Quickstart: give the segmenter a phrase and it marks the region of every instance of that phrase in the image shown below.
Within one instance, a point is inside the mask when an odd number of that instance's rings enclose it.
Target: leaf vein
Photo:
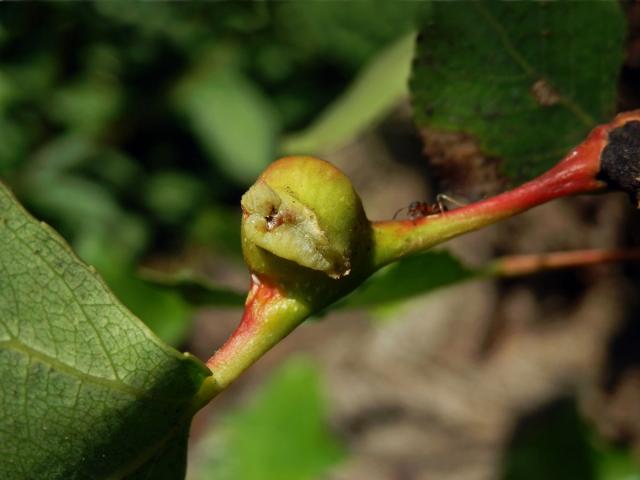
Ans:
[[[509,37],[508,33],[498,21],[487,9],[483,2],[472,2],[480,14],[484,16],[488,23],[494,30],[498,36],[506,51],[519,66],[535,80],[544,78],[543,76],[533,68],[514,46]],[[550,84],[557,91],[563,105],[569,110],[583,123],[589,128],[597,123],[595,119],[590,115],[577,103],[571,98],[558,90],[548,78],[543,79]]]
[[[78,297],[75,291],[68,283],[62,274],[59,273],[47,260],[44,256],[39,256],[39,258],[48,268],[52,274],[59,278],[59,279],[76,301],[77,304],[85,319],[94,331],[99,344],[117,380],[121,380],[117,370],[116,366],[110,353],[106,346],[97,326],[93,323],[85,309],[85,306]],[[29,246],[22,236],[13,231],[15,239],[29,249]]]
[[[129,385],[119,380],[115,380],[90,374],[77,369],[70,365],[64,363],[53,357],[32,348],[17,339],[0,341],[0,348],[10,349],[35,359],[81,381],[94,384],[119,391],[128,395],[138,398],[142,397],[145,392]]]

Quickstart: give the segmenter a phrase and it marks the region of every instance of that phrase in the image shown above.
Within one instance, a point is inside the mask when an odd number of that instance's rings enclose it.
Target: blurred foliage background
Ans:
[[[438,180],[427,167],[423,147],[437,169],[461,156],[433,129],[463,131],[477,138],[488,158],[505,160],[502,168],[514,181],[529,177],[556,160],[592,126],[587,119],[574,126],[565,110],[548,116],[466,4],[447,9],[425,2],[7,3],[0,9],[0,176],[36,216],[55,226],[82,258],[97,268],[118,297],[165,341],[206,357],[237,322],[247,281],[239,249],[239,197],[270,161],[284,154],[323,154],[354,177],[370,216],[390,217],[398,208],[452,183],[468,200],[502,187],[511,180],[484,174],[494,163],[467,163],[458,168],[483,173],[480,193],[465,189],[450,176]],[[389,339],[410,308],[425,311],[425,304],[405,299],[466,279],[480,272],[442,251],[391,267],[342,305],[369,309],[368,321],[359,312],[310,326],[195,421],[189,479],[440,478],[536,478],[627,480],[640,478],[627,449],[606,442],[571,390],[556,392],[537,404],[533,422],[520,410],[500,435],[487,435],[490,452],[458,474],[451,465],[475,446],[462,440],[437,457],[446,463],[435,477],[409,446],[453,435],[426,421],[419,441],[400,428],[370,449],[364,436],[370,423],[392,423],[410,407],[397,407],[393,389],[428,391],[434,380],[414,375],[403,388],[393,384],[358,416],[359,401],[348,395],[359,386],[340,376],[346,357],[336,344],[318,353],[318,346],[342,327]],[[638,88],[617,95],[617,78],[612,74],[622,68],[625,25],[635,10],[567,11],[536,16],[540,38],[526,37],[529,8],[491,10],[517,48],[530,53],[543,64],[531,64],[557,86],[577,89],[576,104],[595,122],[608,118],[617,105],[634,106]],[[415,32],[422,29],[411,81],[416,125],[411,121],[407,101]],[[358,366],[371,383],[401,375],[390,360],[385,375]],[[488,256],[511,252],[502,244],[476,238]],[[472,79],[489,64],[493,77],[483,83]],[[449,413],[461,439],[469,426]],[[561,15],[573,14],[573,27],[563,30]],[[624,68],[635,79],[637,66],[627,58]],[[568,35],[577,47],[572,52],[561,48]],[[312,353],[289,360],[290,350]],[[535,292],[538,285],[508,284]],[[567,36],[544,33],[549,25]],[[203,304],[219,308],[201,314]]]
[[[185,339],[185,330],[178,320],[192,314],[177,296],[141,283],[132,273],[139,261],[152,253],[176,252],[186,245],[200,244],[238,261],[238,198],[267,164],[283,152],[283,135],[304,129],[348,85],[360,68],[384,47],[410,29],[426,5],[414,4],[400,10],[380,1],[374,12],[369,4],[226,3],[221,5],[191,4],[124,5],[117,1],[86,4],[11,6],[2,9],[0,96],[0,173],[30,210],[56,227],[84,260],[96,266],[119,297],[168,342],[176,344]]]

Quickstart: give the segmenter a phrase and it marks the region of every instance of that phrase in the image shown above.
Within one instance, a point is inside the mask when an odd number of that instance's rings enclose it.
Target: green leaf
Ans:
[[[521,423],[515,433],[506,452],[503,469],[503,474],[499,477],[505,480],[567,480],[571,479],[596,480],[594,464],[586,426],[579,416],[575,402],[571,399],[562,399],[537,412]]]
[[[598,475],[597,476],[598,480],[640,480],[640,465],[637,458],[635,458],[630,450],[626,450],[604,442],[602,438],[595,438],[592,443]]]
[[[154,270],[148,269],[142,269],[140,272],[141,277],[152,285],[165,288],[171,291],[179,292],[182,297],[192,305],[203,306],[210,305],[240,307],[244,305],[246,294],[232,290],[228,288],[216,285],[188,270],[180,271],[174,274],[169,274]]]
[[[370,278],[366,282],[338,305],[348,308],[359,307],[375,307],[397,302],[425,293],[438,288],[469,279],[479,273],[462,265],[460,261],[446,251],[428,251],[428,252],[401,260],[381,270]]]
[[[149,285],[136,277],[133,264],[148,241],[148,231],[143,219],[123,210],[109,185],[95,179],[100,176],[111,181],[132,187],[135,166],[130,159],[112,151],[104,150],[97,158],[98,147],[81,135],[62,135],[47,144],[34,156],[27,172],[20,183],[21,195],[42,214],[56,222],[69,238],[78,256],[95,266],[117,297],[164,341],[172,345],[182,342],[191,323],[191,310],[176,293],[164,291]],[[175,174],[162,172],[152,176],[146,188],[156,194],[150,202],[169,219],[183,213],[197,197],[200,184]],[[91,166],[92,162],[100,165],[99,170],[89,175],[74,172],[74,167]]]
[[[193,410],[193,398],[209,371],[202,363],[163,344],[114,298],[92,268],[82,264],[56,232],[26,213],[4,186],[0,186],[0,302],[0,456],[0,479],[66,479],[120,478],[139,469],[163,449],[177,441],[188,426]],[[180,478],[168,472],[153,478]]]
[[[571,399],[561,399],[545,407],[520,423],[506,452],[505,461],[501,478],[505,480],[532,480],[536,479],[563,480],[570,479],[593,480],[640,480],[640,467],[630,450],[609,444],[590,429],[584,418],[581,418],[575,401]]]
[[[318,478],[344,457],[344,451],[338,440],[330,434],[326,425],[324,400],[322,396],[318,368],[309,360],[298,358],[289,361],[279,369],[250,403],[225,419],[221,431],[214,430],[201,444],[194,455],[195,461],[190,473],[190,480],[201,480],[214,478],[218,480],[302,480]]]
[[[383,0],[362,0],[355,2],[281,2],[275,5],[275,22],[279,34],[287,39],[296,55],[319,58],[324,61],[330,59],[346,66],[358,68],[367,62],[386,45],[403,35],[415,29],[422,18],[429,13],[431,7],[430,2],[391,2]]]
[[[69,237],[76,241],[79,237],[98,234],[108,224],[110,244],[118,243],[122,232],[126,230],[123,226],[130,223],[112,191],[102,182],[97,182],[94,175],[88,176],[77,170],[90,164],[100,150],[96,144],[82,135],[70,134],[63,134],[48,142],[33,155],[18,184],[21,198],[28,199],[29,205],[35,207],[40,214],[55,221]],[[104,157],[99,159],[103,167],[109,162]],[[139,253],[139,249],[127,248],[133,255]],[[117,225],[117,229],[112,228]]]
[[[144,196],[146,204],[155,216],[168,223],[177,224],[187,216],[202,201],[204,186],[196,177],[177,171],[160,171],[152,174],[147,183]]]
[[[240,224],[241,216],[239,207],[233,208],[226,208],[219,205],[210,205],[199,211],[197,215],[189,226],[187,236],[194,243],[200,246],[205,246],[214,250],[227,254],[232,258],[241,261],[242,257],[240,233]]]
[[[115,294],[133,312],[162,340],[167,343],[175,346],[184,342],[192,324],[193,311],[190,305],[180,297],[179,292],[171,291],[149,283],[138,278],[134,270],[127,265],[114,264],[114,268],[105,268],[99,269]],[[108,256],[105,255],[102,260],[108,260]]]
[[[218,166],[233,179],[244,184],[250,184],[275,156],[275,146],[278,129],[277,118],[269,101],[250,80],[237,71],[230,68],[218,68],[214,67],[208,70],[197,72],[186,79],[176,92],[175,102],[179,110],[186,116],[199,140],[208,153],[211,161]]]
[[[123,103],[122,94],[117,85],[108,84],[90,80],[86,80],[73,84],[69,84],[55,91],[49,107],[50,116],[71,130],[89,135],[97,135],[103,132],[108,123],[116,118]]]
[[[435,3],[431,23],[425,26],[418,43],[411,84],[415,118],[419,127],[451,132],[463,132],[476,138],[485,154],[502,159],[505,173],[518,179],[529,177],[548,168],[583,138],[593,126],[612,116],[615,108],[617,79],[623,58],[623,44],[626,28],[620,6],[615,2],[492,2]]]
[[[377,272],[349,296],[333,305],[330,309],[351,308],[372,308],[397,303],[448,285],[468,280],[485,272],[467,267],[447,251],[430,251],[425,253],[401,260]],[[189,303],[196,306],[217,305],[239,307],[243,306],[246,295],[212,283],[187,270],[172,274],[168,274],[143,268],[140,273],[141,277],[152,285],[166,288],[170,291],[177,292]]]
[[[301,132],[293,134],[285,139],[282,148],[286,153],[309,154],[336,149],[346,143],[371,125],[386,115],[407,93],[407,84],[413,51],[415,34],[411,33],[398,40],[384,50],[368,64],[344,93],[329,106],[311,126]]]

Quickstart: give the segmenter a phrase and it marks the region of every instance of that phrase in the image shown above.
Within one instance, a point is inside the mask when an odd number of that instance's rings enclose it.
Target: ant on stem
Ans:
[[[407,215],[410,220],[414,220],[428,216],[440,214],[449,210],[444,203],[445,202],[459,206],[464,206],[465,204],[454,199],[445,194],[436,194],[436,203],[431,204],[427,202],[417,201],[412,202],[408,207],[404,207],[396,211],[393,217],[394,220],[403,210],[407,209]]]

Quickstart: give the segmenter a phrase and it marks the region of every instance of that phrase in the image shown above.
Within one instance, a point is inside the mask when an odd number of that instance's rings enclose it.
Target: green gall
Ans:
[[[300,203],[292,196],[283,192],[277,195],[264,181],[260,180],[243,196],[242,206],[247,215],[244,226],[244,233],[247,239],[262,248],[282,258],[293,261],[305,267],[324,272],[336,279],[350,272],[350,262],[347,253],[333,248],[327,236],[320,226],[317,217],[313,211]]]
[[[287,157],[273,163],[243,196],[241,203],[243,211],[242,233],[245,258],[252,271],[277,277],[277,262],[270,262],[269,255],[292,262],[304,268],[322,272],[335,280],[349,275],[352,269],[352,258],[360,234],[369,227],[360,200],[347,177],[330,163],[311,157]]]

